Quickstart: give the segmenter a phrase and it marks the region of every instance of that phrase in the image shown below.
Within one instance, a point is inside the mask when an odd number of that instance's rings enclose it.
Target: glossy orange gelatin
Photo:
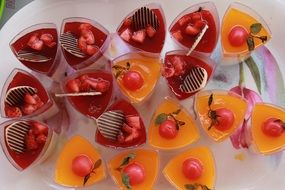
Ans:
[[[157,148],[164,149],[174,149],[183,147],[192,143],[198,140],[200,136],[194,120],[185,109],[178,102],[173,99],[169,97],[166,97],[160,104],[155,112],[151,121],[148,133],[148,137],[150,145]],[[178,131],[178,133],[176,137],[172,139],[167,139],[162,137],[159,133],[159,125],[155,124],[156,119],[159,114],[164,113],[168,114],[176,111],[181,108],[181,112],[176,116],[176,119],[185,122],[185,125],[181,126]]]
[[[215,173],[215,162],[212,154],[210,150],[206,147],[200,147],[196,148],[190,149],[178,155],[171,159],[163,170],[163,173],[167,180],[176,188],[180,190],[186,190],[185,185],[188,184],[194,184],[196,183],[207,186],[210,189],[214,189],[215,179],[216,174]],[[186,177],[183,173],[182,166],[183,168],[183,162],[189,158],[193,158],[199,160],[201,163],[203,167],[203,172],[201,176],[196,180],[191,180]]]
[[[56,163],[55,176],[54,178],[55,182],[61,185],[71,187],[83,187],[84,181],[84,177],[77,176],[72,170],[72,160],[77,156],[82,154],[87,156],[91,159],[94,164],[97,160],[102,159],[99,153],[98,152],[89,141],[82,137],[77,135],[73,137],[67,142],[62,150]],[[92,173],[85,186],[91,185],[105,178],[106,177],[105,170],[104,166],[102,161],[102,163],[99,168],[95,169],[95,173]]]
[[[202,127],[205,131],[214,141],[219,142],[223,141],[233,133],[236,129],[242,125],[247,109],[247,101],[240,96],[235,94],[228,91],[201,91],[196,95],[195,100],[195,110],[199,118]],[[232,111],[234,116],[234,121],[232,125],[228,130],[223,131],[216,129],[214,125],[209,131],[208,128],[211,124],[211,120],[208,115],[209,110],[208,103],[211,94],[213,94],[213,101],[211,107],[212,111],[221,108],[226,108]]]
[[[248,7],[239,3],[233,3],[228,9],[225,14],[223,18],[221,32],[221,41],[224,54],[229,56],[233,56],[244,55],[248,53],[249,53],[247,43],[245,43],[241,46],[236,47],[231,45],[228,39],[228,36],[230,32],[233,27],[238,25],[244,27],[249,33],[251,24],[260,23],[262,24],[262,28],[260,32],[259,31],[258,36],[267,36],[267,40],[268,42],[271,38],[271,34],[264,20],[251,9]],[[255,49],[256,48],[263,45],[262,41],[256,38],[254,38]]]
[[[255,144],[257,151],[261,153],[262,154],[271,154],[279,151],[285,148],[285,133],[283,132],[281,136],[277,137],[271,137],[264,134],[262,130],[262,126],[265,121],[270,118],[274,118],[279,119],[283,121],[285,121],[285,110],[282,108],[270,104],[258,103],[260,104],[256,104],[253,110],[252,114],[252,118],[251,120],[252,124],[251,130],[254,144]]]
[[[116,60],[113,62],[113,66],[116,65],[121,66],[125,68],[127,63],[130,63],[130,67],[129,71],[137,71],[142,77],[144,81],[144,82],[143,86],[139,89],[134,91],[129,90],[123,85],[122,80],[122,74],[121,76],[117,78],[117,82],[123,94],[133,103],[137,103],[141,102],[147,98],[151,93],[155,87],[156,83],[160,76],[160,60],[159,58],[155,58],[143,56],[134,57],[131,55],[125,55],[127,59],[120,59]],[[112,71],[115,76],[116,71],[113,67]]]
[[[157,152],[153,150],[142,149],[138,149],[136,150],[126,151],[115,156],[108,164],[108,168],[111,175],[113,179],[118,186],[121,190],[127,190],[126,186],[123,184],[122,179],[122,173],[116,169],[120,166],[122,162],[130,153],[134,153],[136,155],[135,158],[130,160],[129,164],[135,162],[143,166],[144,170],[145,177],[143,182],[139,184],[135,185],[134,185],[130,188],[133,190],[150,190],[152,189],[157,177],[159,168],[159,159],[158,154]]]

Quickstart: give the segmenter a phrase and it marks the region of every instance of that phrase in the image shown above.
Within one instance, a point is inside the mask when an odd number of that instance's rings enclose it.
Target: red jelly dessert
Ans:
[[[58,36],[56,26],[55,24],[48,23],[44,24],[40,24],[34,25],[24,30],[17,35],[10,43],[10,47],[13,52],[19,61],[31,70],[50,76],[54,73],[56,69],[59,64],[59,54],[57,53],[58,49]]]
[[[127,148],[141,145],[141,144],[145,143],[146,139],[146,135],[145,128],[144,124],[139,114],[135,108],[128,102],[124,100],[120,100],[111,105],[109,109],[98,118],[97,123],[96,142],[102,145],[113,148]]]
[[[98,23],[94,21],[89,19],[76,17],[77,18],[68,18],[63,21],[61,31],[61,35],[60,40],[63,53],[67,63],[75,69],[80,69],[89,66],[95,62],[101,57],[102,57],[104,53],[108,46],[109,38],[109,32],[102,26]]]
[[[194,5],[187,9],[177,16],[170,26],[169,30],[172,36],[175,40],[180,45],[185,49],[191,49],[197,39],[198,41],[200,36],[202,38],[197,45],[194,50],[199,52],[208,53],[206,54],[212,53],[216,45],[218,40],[219,26],[219,20],[216,8],[214,3],[208,2]],[[202,35],[203,30],[207,25],[207,28],[203,36]]]
[[[91,118],[98,118],[105,110],[109,104],[110,100],[112,96],[113,89],[112,76],[111,74],[104,71],[96,70],[86,70],[83,72],[79,72],[74,75],[71,75],[64,83],[63,89],[65,93],[76,93],[80,96],[76,96],[68,97],[68,99],[75,109],[84,115]],[[89,93],[92,92],[98,92],[102,94],[89,96],[83,95],[79,95],[81,93]]]
[[[163,11],[160,6],[160,5],[152,3],[138,9],[137,9],[131,13],[124,19],[120,25],[117,30],[118,35],[126,42],[133,47],[147,52],[156,53],[160,53],[163,47],[166,33],[165,28],[165,20]]]
[[[186,99],[205,87],[213,72],[215,67],[215,63],[211,59],[200,54],[194,53],[189,56],[186,55],[187,51],[183,51],[175,51],[167,52],[165,57],[164,64],[162,70],[162,75],[166,78],[169,87],[176,97],[181,100]]]
[[[45,111],[53,105],[53,103],[45,89],[40,82],[40,81],[30,74],[25,71],[18,69],[12,71],[9,77],[6,81],[2,91],[1,100],[1,113],[2,117],[9,117],[11,118],[25,116],[30,115],[28,116],[36,115]]]
[[[19,121],[12,120],[14,121],[9,121],[2,124],[1,138],[1,142],[2,148],[8,159],[15,168],[21,171],[31,166],[39,163],[45,159],[48,155],[53,147],[55,138],[56,135],[53,132],[46,124],[37,121],[31,120],[17,120]]]

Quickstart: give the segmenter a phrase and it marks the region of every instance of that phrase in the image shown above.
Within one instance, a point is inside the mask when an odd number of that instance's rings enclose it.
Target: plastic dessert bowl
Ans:
[[[107,177],[106,176],[104,162],[101,157],[98,151],[89,141],[82,137],[77,135],[70,138],[61,151],[56,163],[55,173],[54,178],[55,182],[63,186],[72,187],[80,187],[89,186],[94,184],[102,180]]]
[[[268,26],[261,16],[249,7],[240,3],[235,2],[230,5],[227,10],[223,18],[221,30],[221,41],[223,52],[225,58],[229,57],[230,58],[246,59],[250,54],[255,49],[263,45],[271,39],[271,32]]]
[[[72,68],[77,69],[81,69],[92,65],[92,67],[97,68],[103,67],[108,61],[103,54],[107,49],[109,45],[110,39],[109,31],[100,24],[93,20],[85,18],[79,17],[71,17],[63,20],[61,27],[61,35],[60,39],[62,51],[67,62]],[[76,42],[72,43],[73,39]]]
[[[162,50],[164,44],[166,33],[166,29],[165,22],[164,13],[160,5],[155,3],[151,3],[144,6],[135,10],[126,16],[119,26],[117,30],[117,34],[119,35],[121,39],[135,49],[150,53],[159,54]]]
[[[195,148],[189,149],[177,155],[169,161],[163,170],[163,173],[167,180],[176,188],[180,190],[189,189],[214,189],[215,183],[216,174],[215,169],[215,163],[214,158],[210,150],[206,147],[199,147]]]
[[[22,171],[37,165],[44,161],[51,153],[54,148],[56,143],[57,135],[49,126],[44,123],[35,120],[27,119],[21,119],[19,120],[12,120],[4,122],[0,125],[1,129],[1,143],[2,149],[10,163],[14,166],[17,170]]]
[[[38,116],[41,114],[43,118],[47,114],[42,114],[42,113],[46,112],[48,114],[55,114],[57,107],[47,92],[45,88],[38,79],[29,73],[23,70],[19,69],[14,69],[6,80],[1,93],[1,116],[4,117],[14,118],[15,117],[27,117]],[[35,90],[26,90],[31,88]]]
[[[83,95],[73,96],[68,96],[67,98],[70,104],[79,112],[85,116],[91,118],[95,119],[99,117],[105,110],[108,106],[112,98],[113,92],[113,81],[112,74],[108,72],[103,70],[87,69],[88,70],[78,71],[71,75],[66,78],[62,83],[62,88],[65,93],[78,94],[83,93],[98,92],[101,94],[88,96]]]
[[[266,103],[257,103],[253,109],[251,120],[251,131],[253,139],[254,145],[255,150],[259,153],[267,155],[268,154],[273,154],[280,151],[284,149],[285,145],[284,123],[285,117],[285,112],[284,108],[279,107],[275,105]]]
[[[120,99],[113,103],[97,120],[97,130],[95,136],[95,141],[101,145],[108,147],[117,149],[118,148],[133,148],[141,145],[146,142],[146,133],[144,124],[142,119],[138,111],[133,107],[131,103],[127,102],[126,100]]]
[[[215,141],[220,142],[224,140],[232,134],[236,129],[242,125],[247,109],[247,101],[240,96],[234,93],[228,91],[216,90],[211,90],[207,91],[202,91],[196,94],[195,99],[195,111],[200,121],[202,127],[209,137]]]
[[[169,28],[169,33],[170,31],[171,36],[178,45],[184,49],[187,50],[191,49],[197,40],[200,40],[196,47],[192,50],[199,52],[209,55],[212,53],[216,46],[218,40],[219,34],[220,24],[217,10],[215,4],[212,2],[204,2],[202,3],[196,4],[188,8],[182,12],[174,19]],[[206,26],[205,33],[203,31]]]
[[[135,52],[131,52],[133,53],[128,53],[121,56],[117,58],[112,61],[112,72],[122,93],[129,99],[131,103],[143,103],[152,93],[160,76],[160,61],[159,57],[151,57],[149,53]]]
[[[108,168],[109,172],[117,186],[122,190],[132,189],[133,190],[139,190],[152,189],[155,182],[158,174],[159,164],[159,156],[157,152],[153,150],[141,149],[134,149],[136,150],[131,150],[120,153],[111,159],[108,163]]]
[[[60,63],[60,57],[58,41],[58,34],[57,29],[55,24],[51,23],[41,23],[29,27],[25,29],[15,36],[10,43],[10,47],[12,51],[18,60],[24,65],[30,69],[34,71],[48,76],[52,76],[58,67]]]
[[[193,95],[204,88],[207,84],[207,83],[211,78],[215,70],[216,66],[215,62],[211,59],[207,57],[202,54],[194,52],[187,57],[187,51],[181,50],[173,51],[167,52],[165,56],[164,63],[162,66],[162,76],[164,76],[167,81],[169,88],[179,100],[185,99]]]
[[[174,149],[181,148],[194,142],[198,140],[200,136],[199,137],[199,132],[196,126],[195,120],[190,115],[183,106],[179,104],[179,102],[169,97],[165,97],[159,105],[154,113],[150,123],[150,126],[148,130],[148,136],[149,144],[153,147],[165,150],[170,150]]]

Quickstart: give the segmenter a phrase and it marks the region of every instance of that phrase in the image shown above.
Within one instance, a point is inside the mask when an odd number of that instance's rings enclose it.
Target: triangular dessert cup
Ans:
[[[77,70],[88,67],[93,68],[101,68],[105,67],[109,60],[103,55],[107,49],[109,45],[111,39],[109,31],[100,24],[94,20],[86,18],[80,17],[69,17],[71,18],[66,18],[62,21],[60,35],[60,43],[63,54],[67,62],[73,69]],[[82,40],[82,48],[87,49],[92,46],[92,47],[96,47],[97,50],[92,51],[92,53],[83,52],[79,47],[81,47],[81,41],[80,39],[85,31],[87,34],[91,31],[93,40],[92,44],[86,44],[85,40]],[[78,52],[83,56],[80,57],[76,56],[76,54],[66,51],[72,49],[76,48]],[[76,44],[70,44],[70,38],[64,38],[66,34],[70,34],[76,42]],[[86,25],[84,29],[80,29],[81,24]],[[81,30],[85,30],[84,32]],[[89,35],[88,38],[89,40]],[[66,48],[67,45],[67,50]],[[71,45],[71,49],[70,48]]]
[[[37,78],[29,73],[23,70],[19,69],[14,69],[10,74],[5,83],[2,89],[1,96],[1,116],[4,117],[14,118],[17,117],[36,117],[47,118],[53,115],[58,112],[57,106],[56,105],[45,88]],[[37,97],[33,96],[31,104],[26,101],[24,96],[28,94],[19,93],[23,95],[17,98],[12,94],[12,99],[20,100],[20,102],[10,106],[7,102],[8,94],[12,91],[17,92],[21,92],[20,88],[21,89],[27,87],[33,87],[36,91],[36,96]],[[32,95],[34,94],[29,94]]]
[[[177,50],[171,51],[166,53],[164,60],[164,64],[162,66],[162,75],[167,81],[169,88],[180,101],[194,95],[196,93],[203,89],[211,78],[212,77],[216,67],[216,63],[211,59],[203,54],[194,52],[187,56],[187,51],[183,50]]]
[[[101,145],[115,149],[120,148],[133,148],[141,145],[146,142],[146,130],[142,119],[139,113],[130,103],[125,100],[120,99],[122,100],[118,100],[110,106],[106,112],[101,115],[97,120],[97,128],[95,136],[95,141]]]
[[[42,162],[50,155],[56,145],[57,135],[52,129],[51,127],[44,123],[35,120],[27,119],[14,120],[10,120],[5,122],[0,125],[1,129],[0,132],[0,136],[2,149],[10,163],[18,170],[21,171],[28,169],[40,164]],[[24,145],[25,149],[22,153],[17,152],[12,147],[20,142],[13,139],[17,137],[22,137],[21,134],[26,133],[25,137],[25,142],[30,144],[28,145],[26,144]],[[9,126],[13,126],[18,125],[18,129],[13,131],[11,135],[8,131]],[[37,135],[32,138],[36,138],[36,141],[27,140],[27,135],[29,135],[31,130],[33,135]],[[42,138],[42,133],[45,133],[44,144],[43,142],[39,143],[38,138]],[[34,146],[33,150],[28,150],[29,146],[33,147],[35,142],[37,147],[36,149]],[[30,131],[23,131],[27,126],[31,126],[26,130]],[[10,147],[7,142],[14,143]],[[34,131],[35,127],[36,126],[37,131]],[[41,127],[43,126],[47,127],[44,129]]]
[[[117,33],[121,38],[125,42],[136,50],[155,54],[159,55],[164,45],[166,34],[166,24],[165,20],[164,13],[160,5],[156,3],[151,3],[136,9],[125,17],[117,29]],[[141,24],[145,22],[147,24]]]
[[[213,52],[216,46],[219,37],[219,33],[220,25],[218,13],[215,4],[212,2],[202,2],[204,3],[195,4],[181,12],[172,22],[168,30],[169,30],[171,36],[178,46],[179,45],[182,49],[189,51],[191,48],[191,51],[196,51],[204,54],[208,56]],[[196,47],[194,46],[198,43]]]

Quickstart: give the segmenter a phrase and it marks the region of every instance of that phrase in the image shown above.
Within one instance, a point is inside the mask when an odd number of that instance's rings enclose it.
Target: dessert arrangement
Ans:
[[[9,161],[17,170],[21,171],[38,166],[51,155],[56,155],[52,176],[54,184],[69,188],[80,188],[94,185],[105,180],[110,176],[118,188],[124,190],[136,190],[153,189],[159,175],[163,175],[173,188],[184,190],[213,190],[218,179],[214,155],[209,147],[194,145],[200,138],[210,138],[215,144],[230,140],[234,149],[243,148],[260,155],[272,155],[283,150],[285,146],[285,109],[270,102],[262,102],[260,94],[260,73],[252,55],[271,39],[271,33],[266,23],[254,10],[240,3],[231,3],[220,22],[215,4],[210,1],[190,6],[179,14],[172,22],[167,30],[163,9],[159,4],[153,3],[138,8],[124,17],[113,35],[94,19],[77,17],[67,18],[62,21],[60,34],[55,24],[50,23],[36,24],[20,32],[10,43],[10,47],[18,61],[33,72],[15,68],[2,87],[1,100],[1,117],[8,119],[0,125],[0,139],[2,149]],[[220,37],[224,63],[239,64],[240,78],[238,86],[226,90],[209,88],[208,83],[212,80],[218,64],[211,58]],[[93,121],[95,132],[90,139],[69,129],[57,130],[50,121],[62,112],[67,106],[69,117],[73,114],[79,115],[84,120]],[[111,59],[106,54],[115,34],[130,50]],[[244,68],[245,63],[249,67],[256,85],[258,92],[245,87]],[[168,89],[168,96],[162,98],[157,106],[152,100],[153,93],[159,93],[157,83],[164,83]],[[177,49],[161,54],[168,31]],[[150,119],[144,118],[146,114],[141,114],[141,108],[144,104],[148,106],[148,112],[154,108]],[[50,80],[54,80],[52,89],[47,87],[40,75],[48,76]],[[162,155],[171,152],[172,158],[163,166],[160,161]],[[107,159],[101,149],[115,153],[113,157]],[[65,144],[57,150],[55,148],[61,140]],[[184,104],[185,99],[192,100],[191,104]],[[67,141],[64,137],[65,133],[70,133]],[[55,72],[63,73],[55,78]]]

